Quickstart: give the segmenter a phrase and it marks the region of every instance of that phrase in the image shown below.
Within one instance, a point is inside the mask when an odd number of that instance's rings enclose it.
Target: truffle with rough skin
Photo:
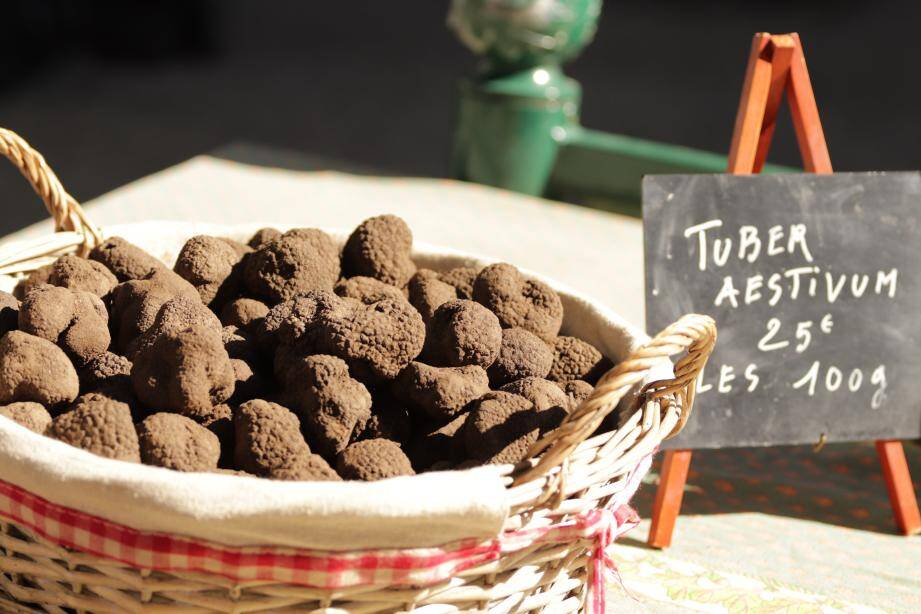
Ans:
[[[211,413],[214,406],[224,402],[232,395],[235,379],[233,366],[223,345],[220,333],[204,325],[199,324],[177,331],[167,331],[157,336],[151,344],[140,349],[135,357],[131,375],[134,391],[139,400],[155,410],[176,412],[194,418],[202,418]]]
[[[166,265],[153,256],[137,246],[120,237],[111,237],[94,248],[89,255],[89,259],[100,262],[115,275],[119,282],[147,278],[154,270],[166,269]]]
[[[255,250],[258,249],[264,245],[281,237],[282,235],[281,231],[270,227],[258,229],[247,242],[248,246]]]
[[[558,427],[569,412],[571,405],[570,399],[562,389],[555,383],[538,377],[527,377],[510,383],[502,387],[501,391],[516,394],[525,398],[532,403],[536,411],[540,413],[542,433]]]
[[[258,328],[268,313],[270,308],[260,301],[249,298],[239,298],[226,304],[221,311],[220,320],[224,326],[235,326],[241,330],[247,332],[251,332]]]
[[[155,271],[146,278],[131,280],[120,284],[111,292],[110,327],[114,340],[114,350],[124,352],[130,343],[153,324],[163,304],[175,297],[180,296],[200,301],[200,296],[194,287],[171,270],[164,268]]]
[[[30,292],[22,302],[19,313],[19,330],[42,338],[57,344],[79,364],[83,364],[93,356],[103,353],[107,350],[111,340],[108,327],[108,314],[101,299],[94,294],[55,286],[41,286]]]
[[[33,402],[15,402],[7,405],[0,406],[0,415],[5,417],[36,433],[41,434],[45,433],[52,420],[51,415],[43,405]]]
[[[10,331],[0,338],[0,404],[7,404],[18,401],[33,401],[49,407],[73,401],[79,393],[79,380],[73,365],[61,348],[48,340],[20,331]]]
[[[130,360],[123,356],[108,351],[91,357],[78,371],[81,392],[98,392],[127,403],[133,398],[133,389],[131,384],[130,375],[132,364]]]
[[[409,476],[415,474],[410,461],[397,443],[386,439],[370,439],[352,443],[340,453],[336,460],[336,471],[344,480],[355,480],[372,481],[400,476]]]
[[[452,286],[456,289],[457,297],[466,300],[473,300],[473,287],[475,280],[479,273],[479,270],[473,267],[457,267],[439,274],[439,280]]]
[[[411,231],[405,222],[399,217],[387,214],[366,219],[348,237],[342,252],[343,268],[346,277],[363,276],[371,277],[400,288],[404,287],[415,272],[416,267],[411,258],[412,243],[413,239]]]
[[[309,353],[321,353],[334,355],[346,361],[353,376],[359,379],[377,378],[392,379],[421,352],[425,338],[425,325],[419,313],[405,300],[386,299],[367,305],[353,299],[342,298],[330,293],[313,293],[303,297],[304,307],[301,317],[286,320],[289,334],[283,325],[277,334],[285,341],[293,339],[313,349]],[[268,324],[272,314],[266,318]]]
[[[335,287],[335,293],[342,297],[355,299],[366,304],[371,304],[384,299],[401,300],[406,300],[406,297],[401,289],[371,277],[356,276],[348,279],[340,280]]]
[[[413,465],[417,471],[424,471],[439,463],[452,466],[464,459],[466,455],[463,433],[463,427],[470,413],[462,413],[446,424],[434,422],[425,423],[416,428],[414,437],[409,447]]]
[[[407,399],[413,409],[420,412],[426,417],[443,423],[449,421],[464,410],[468,404],[489,391],[489,380],[485,371],[477,365],[469,365],[458,367],[434,367],[418,362],[412,362],[401,374],[397,384],[399,394]]]
[[[234,454],[237,468],[262,477],[290,476],[290,468],[301,459],[305,459],[311,455],[311,451],[301,432],[299,420],[295,414],[288,409],[275,403],[257,399],[248,401],[240,405],[233,415],[235,438]]]
[[[50,437],[54,438],[103,457],[133,462],[141,462],[139,444],[129,405],[102,395],[91,393],[79,397],[67,411],[54,418],[46,433]]]
[[[16,297],[9,293],[0,291],[0,336],[10,331],[18,329],[18,321],[20,305],[20,301]]]
[[[189,239],[180,250],[174,268],[175,272],[195,287],[199,293],[202,303],[217,308],[239,293],[240,281],[239,264],[241,256],[229,242],[220,238],[204,235],[197,235]]]
[[[184,296],[178,296],[165,301],[158,311],[152,323],[144,332],[129,343],[125,353],[129,358],[133,358],[145,348],[153,344],[158,337],[167,333],[175,333],[192,326],[200,326],[221,333],[223,328],[216,315],[196,298]]]
[[[217,469],[220,454],[220,444],[216,434],[188,418],[174,413],[156,413],[149,416],[137,425],[137,431],[141,459],[142,463],[188,472],[203,472]]]
[[[332,290],[340,274],[339,250],[329,235],[317,229],[295,229],[284,233],[281,237],[262,246],[244,259],[243,278],[247,291],[273,305],[301,293],[313,290]]]
[[[559,336],[552,343],[554,358],[551,368],[546,378],[558,382],[565,382],[579,379],[593,384],[608,370],[613,366],[611,362],[603,356],[601,352],[584,340],[569,336]]]
[[[454,287],[434,277],[417,274],[410,280],[408,287],[410,303],[417,309],[425,322],[429,323],[432,319],[437,308],[449,301],[457,299],[457,292]]]
[[[285,388],[290,404],[299,416],[311,443],[321,454],[332,457],[344,449],[371,417],[372,398],[366,387],[356,380],[350,377],[347,365],[342,359],[327,355],[310,355],[291,360],[276,360],[276,373]]]
[[[51,274],[53,263],[38,268],[31,272],[28,277],[20,280],[13,289],[13,294],[15,298],[21,300],[30,292],[35,288],[49,283],[49,279]]]
[[[51,285],[63,287],[73,290],[86,291],[100,297],[107,295],[118,283],[118,279],[105,265],[100,262],[83,258],[73,255],[64,255],[51,264],[51,269],[47,281]]]
[[[498,358],[490,367],[488,372],[491,383],[495,386],[500,387],[505,384],[526,377],[532,377],[545,378],[549,372],[553,361],[553,352],[549,346],[537,336],[522,328],[507,328],[502,330],[502,342]]]
[[[318,300],[327,300],[330,294],[321,292],[309,292],[286,300],[272,307],[259,324],[255,327],[254,338],[259,347],[268,354],[272,354],[278,345],[292,345],[298,342],[314,324],[318,306]]]
[[[566,393],[570,400],[570,411],[574,410],[586,399],[590,396],[594,388],[591,384],[583,380],[572,380],[562,383],[562,390]]]
[[[502,341],[502,330],[498,318],[490,311],[478,303],[459,299],[446,302],[438,308],[429,324],[425,355],[426,361],[437,366],[453,366],[478,365],[487,369],[498,357]]]
[[[342,481],[342,479],[332,468],[324,458],[317,454],[312,453],[305,457],[297,457],[293,462],[278,469],[273,472],[272,479],[292,481]]]
[[[517,463],[525,459],[529,449],[538,440],[542,419],[532,402],[521,396],[507,392],[500,391],[488,393],[475,402],[465,423],[463,436],[466,450],[470,458],[491,464]]]
[[[556,292],[543,282],[527,278],[514,266],[504,263],[497,263],[484,268],[476,278],[473,289],[474,300],[487,307],[497,315],[503,327],[508,328],[518,327],[526,329],[548,342],[556,337],[561,327],[563,316],[562,302]]]

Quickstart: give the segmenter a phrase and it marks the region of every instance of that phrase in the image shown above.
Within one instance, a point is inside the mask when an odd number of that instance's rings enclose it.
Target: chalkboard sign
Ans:
[[[921,434],[921,184],[921,172],[755,175],[671,175],[646,177],[643,182],[647,327],[657,331],[684,313],[699,312],[716,318],[720,340],[700,380],[694,413],[680,436],[666,443],[672,449],[816,443],[821,439],[839,441],[918,438]]]

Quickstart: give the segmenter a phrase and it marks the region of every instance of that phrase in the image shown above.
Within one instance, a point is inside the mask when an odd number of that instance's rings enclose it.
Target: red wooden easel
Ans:
[[[795,33],[780,35],[759,32],[753,40],[729,156],[727,172],[734,174],[760,173],[764,165],[776,125],[777,114],[785,91],[805,171],[815,173],[832,173],[832,167],[799,36]],[[648,543],[652,547],[664,548],[670,545],[674,527],[680,508],[691,458],[691,450],[669,450],[665,454],[655,501]],[[921,533],[921,517],[901,441],[876,441],[876,447],[880,460],[897,526],[904,535]]]

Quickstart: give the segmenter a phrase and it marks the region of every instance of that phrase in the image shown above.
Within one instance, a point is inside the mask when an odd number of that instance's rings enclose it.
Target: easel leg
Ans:
[[[672,534],[681,505],[691,457],[691,450],[668,450],[665,454],[660,475],[660,481],[655,498],[650,531],[647,543],[652,547],[661,548],[667,547],[671,544]]]
[[[908,467],[903,447],[901,441],[886,440],[875,441],[896,524],[899,530],[905,535],[912,535],[921,533],[921,515]]]

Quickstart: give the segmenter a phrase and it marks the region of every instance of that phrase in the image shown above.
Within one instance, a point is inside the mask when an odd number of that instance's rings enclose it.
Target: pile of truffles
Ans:
[[[114,236],[94,249],[87,260],[67,254],[22,280],[12,295],[0,292],[0,414],[32,430],[105,457],[187,471],[247,474],[281,480],[371,480],[490,463],[518,463],[541,434],[556,428],[612,364],[596,348],[580,339],[559,335],[564,312],[560,298],[548,285],[523,275],[511,264],[437,271],[417,268],[411,257],[412,233],[401,218],[383,214],[360,223],[341,250],[330,236],[317,229],[260,230],[245,244],[224,237],[196,236],[184,243],[173,269],[124,239]]]

